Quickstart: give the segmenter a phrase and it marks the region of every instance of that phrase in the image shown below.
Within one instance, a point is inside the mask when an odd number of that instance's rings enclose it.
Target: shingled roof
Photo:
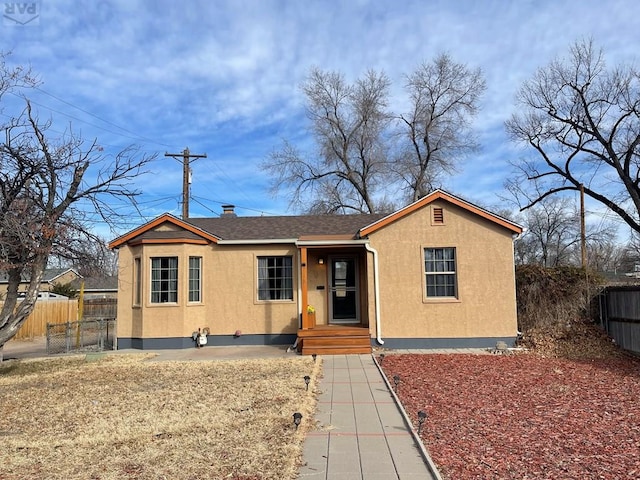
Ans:
[[[292,216],[241,217],[224,214],[220,217],[179,219],[169,214],[165,214],[138,228],[110,242],[110,248],[117,248],[126,243],[149,243],[174,242],[201,243],[225,241],[242,241],[251,242],[292,240],[354,240],[368,235],[395,222],[438,199],[448,202],[505,228],[515,234],[522,233],[522,227],[507,219],[501,217],[446,192],[438,190],[391,214],[318,215]],[[171,229],[153,230],[166,222],[178,226],[179,230]]]
[[[384,214],[362,214],[358,215],[326,215],[292,216],[246,217],[194,218],[189,218],[186,222],[223,240],[268,240],[295,239],[308,236],[348,236],[355,239],[359,230],[383,218]]]

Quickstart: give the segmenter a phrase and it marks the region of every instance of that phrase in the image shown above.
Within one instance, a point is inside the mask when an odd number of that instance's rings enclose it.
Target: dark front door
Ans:
[[[342,256],[338,257],[331,257],[330,262],[330,323],[336,324],[359,323],[358,280],[357,264],[356,257],[348,256]]]

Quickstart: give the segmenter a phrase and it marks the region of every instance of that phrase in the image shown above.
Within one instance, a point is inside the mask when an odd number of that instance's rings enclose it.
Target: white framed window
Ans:
[[[293,300],[293,279],[292,256],[262,256],[257,258],[258,262],[258,300]]]
[[[151,257],[151,303],[177,303],[178,297],[178,257]]]
[[[201,273],[202,257],[189,257],[189,276],[188,285],[189,283],[188,300],[190,302],[201,302],[202,295],[201,290],[202,284]]]
[[[427,298],[457,298],[456,248],[452,247],[446,247],[444,248],[425,248],[424,253],[426,284],[426,294]]]
[[[141,260],[139,256],[134,259],[134,295],[133,302],[134,306],[140,306],[142,299],[142,275]]]

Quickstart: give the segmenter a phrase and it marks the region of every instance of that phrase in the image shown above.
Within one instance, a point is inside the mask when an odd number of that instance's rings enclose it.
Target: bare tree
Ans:
[[[634,276],[640,276],[640,235],[638,232],[632,231],[630,237],[626,243],[619,247],[620,250],[617,256],[615,266],[615,272],[629,275],[630,273]]]
[[[353,84],[348,84],[340,73],[312,69],[302,88],[307,100],[307,112],[318,149],[318,156],[307,159],[297,148],[286,142],[281,149],[273,152],[264,166],[275,178],[273,191],[289,187],[293,192],[291,203],[317,213],[373,212],[377,210],[375,192],[386,171],[386,160],[384,136],[390,117],[386,110],[389,96],[389,81],[385,74],[371,71]]]
[[[585,193],[618,214],[634,231],[640,231],[640,72],[634,67],[625,64],[607,69],[603,53],[595,49],[592,41],[582,41],[572,45],[568,59],[559,59],[538,70],[532,79],[524,83],[518,94],[518,110],[505,125],[513,140],[529,146],[535,153],[534,157],[516,163],[518,174],[508,183],[521,196],[525,208],[559,192],[579,189],[583,184]],[[527,179],[534,190],[526,188]]]
[[[587,242],[587,254],[588,264],[590,269],[599,272],[627,273],[627,271],[623,271],[623,264],[626,252],[625,246],[620,244],[613,240],[615,236],[606,237],[602,236],[599,242]]]
[[[262,166],[273,177],[272,190],[274,194],[284,189],[292,194],[290,204],[314,213],[388,212],[394,209],[398,201],[414,201],[432,191],[442,176],[454,173],[458,162],[478,147],[469,125],[477,112],[479,99],[486,87],[481,71],[455,62],[444,53],[429,63],[424,63],[406,78],[406,92],[409,98],[410,111],[402,115],[389,110],[390,81],[385,74],[371,70],[352,84],[347,83],[341,73],[313,69],[302,86],[307,105],[307,112],[318,155],[310,155],[288,142],[272,153]],[[399,198],[398,191],[404,191],[404,198]]]
[[[51,122],[40,122],[32,110],[30,102],[26,100],[26,107],[22,113],[12,117],[3,126],[5,140],[0,146],[0,270],[8,280],[8,287],[0,313],[0,347],[15,335],[32,310],[38,295],[39,286],[50,255],[71,256],[79,241],[96,238],[91,229],[90,215],[97,215],[112,224],[120,218],[111,206],[121,200],[133,201],[137,193],[131,183],[154,157],[139,155],[136,149],[128,148],[112,158],[105,156],[97,143],[85,144],[82,139],[69,132],[60,138],[50,139],[47,134]],[[17,85],[25,77],[1,65],[0,77],[14,78],[10,85]],[[24,299],[18,303],[18,285],[26,278],[29,283]]]
[[[536,264],[547,267],[555,267],[561,265],[570,265],[575,259],[574,252],[580,241],[580,221],[579,212],[570,203],[569,198],[557,198],[540,201],[536,206],[526,210],[524,221],[526,226],[526,230],[521,239],[516,242],[515,246],[517,262],[523,264]]]
[[[581,265],[581,238],[580,215],[574,200],[566,197],[548,197],[541,200],[530,208],[525,210],[522,221],[526,227],[525,233],[515,244],[516,263],[521,264],[534,264],[546,267],[552,267],[572,265]],[[615,237],[614,227],[608,224],[587,228],[586,237],[587,256],[589,268],[600,269],[611,262],[613,253],[612,249],[614,244],[611,239]]]
[[[53,255],[49,259],[48,267],[61,268],[73,268],[83,277],[107,277],[117,275],[117,250],[112,250],[108,248],[108,242],[103,238],[97,235],[92,238],[80,238],[70,239],[70,243],[66,247],[64,251],[58,249],[54,250]]]
[[[478,111],[478,103],[487,86],[480,69],[470,70],[466,65],[454,62],[447,54],[441,54],[430,63],[424,63],[411,74],[406,77],[406,89],[410,102],[410,111],[399,116],[399,137],[400,141],[398,157],[393,165],[393,170],[400,179],[409,201],[413,202],[435,189],[441,176],[455,173],[458,162],[477,149],[478,145],[470,125],[472,120]]]

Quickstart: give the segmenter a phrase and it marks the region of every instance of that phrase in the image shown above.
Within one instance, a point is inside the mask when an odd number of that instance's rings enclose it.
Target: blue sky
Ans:
[[[9,2],[5,2],[1,30],[3,51],[13,51],[9,63],[30,64],[43,83],[31,96],[42,118],[53,118],[54,130],[61,131],[70,124],[88,140],[96,139],[109,155],[133,143],[149,154],[159,153],[151,174],[140,179],[142,216],[132,211],[119,234],[166,211],[180,216],[182,169],[179,162],[163,154],[180,152],[187,146],[194,153],[206,153],[209,157],[193,162],[191,216],[216,216],[222,203],[235,204],[238,215],[289,214],[286,198],[269,197],[268,178],[258,165],[286,138],[297,144],[310,144],[300,85],[311,67],[341,71],[351,81],[370,68],[384,70],[393,82],[393,106],[402,104],[403,75],[445,51],[455,61],[482,68],[488,85],[475,126],[483,150],[462,164],[460,173],[446,182],[447,189],[467,199],[496,206],[509,168],[508,161],[523,154],[505,138],[503,123],[514,109],[514,96],[521,83],[556,56],[565,55],[572,42],[589,36],[604,50],[609,64],[637,61],[639,5],[636,0],[528,1],[365,1],[210,1],[36,0],[38,16],[7,10]]]

